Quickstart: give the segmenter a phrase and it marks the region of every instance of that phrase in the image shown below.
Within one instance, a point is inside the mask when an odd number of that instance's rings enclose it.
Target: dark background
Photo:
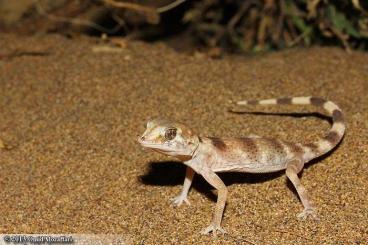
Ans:
[[[28,0],[6,1],[2,0],[0,4],[0,31],[27,34],[58,32],[72,37],[80,34],[98,36],[105,34],[109,36],[120,37],[150,41],[163,41],[178,50],[192,52],[200,50],[206,52],[211,56],[217,57],[224,53],[233,52],[249,53],[276,50],[297,46],[326,45],[340,46],[348,51],[352,49],[366,50],[368,46],[368,6],[367,1],[352,0],[332,1],[282,0],[278,1],[274,0],[206,0],[202,1],[180,0],[161,0],[127,1],[107,0],[82,1],[74,0]]]

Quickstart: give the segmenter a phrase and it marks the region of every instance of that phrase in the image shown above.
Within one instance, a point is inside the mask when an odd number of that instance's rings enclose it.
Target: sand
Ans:
[[[368,127],[368,54],[357,52],[350,54],[337,48],[324,48],[296,49],[249,57],[226,57],[220,60],[212,60],[205,57],[180,54],[162,44],[128,43],[121,49],[110,52],[92,52],[107,43],[95,39],[79,38],[69,39],[54,35],[23,37],[1,34],[0,39],[0,137],[7,149],[0,149],[0,233],[79,233],[122,234],[135,244],[210,244],[367,244],[368,235],[368,163],[367,159]],[[232,114],[227,111],[230,106],[229,100],[266,98],[304,95],[321,96],[335,101],[344,111],[348,127],[344,140],[334,152],[308,165],[302,175],[302,180],[318,208],[320,221],[297,221],[296,216],[303,209],[295,192],[283,173],[262,175],[246,174],[221,174],[230,191],[222,225],[229,234],[216,238],[200,235],[199,231],[211,222],[217,193],[200,177],[196,176],[189,198],[192,205],[173,208],[169,200],[180,192],[185,170],[180,161],[155,153],[142,150],[135,140],[144,130],[147,119],[159,116],[172,118],[188,124],[201,135],[222,136],[230,137],[253,134],[304,142],[314,141],[328,130],[329,122],[313,115],[298,117],[272,115]],[[313,112],[313,108],[286,106],[243,108],[239,109],[273,112]]]

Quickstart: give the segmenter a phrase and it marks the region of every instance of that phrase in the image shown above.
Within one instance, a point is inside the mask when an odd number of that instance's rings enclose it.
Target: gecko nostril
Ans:
[[[143,142],[145,139],[145,137],[143,136],[140,138]]]

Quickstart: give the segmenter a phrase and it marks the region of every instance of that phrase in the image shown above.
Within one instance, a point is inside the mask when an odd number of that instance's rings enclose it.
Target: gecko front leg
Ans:
[[[186,169],[186,174],[182,190],[180,194],[180,195],[177,196],[171,199],[173,204],[177,206],[182,206],[180,205],[184,202],[190,205],[190,203],[187,198],[188,193],[192,183],[193,179],[195,173],[193,169],[188,166]]]

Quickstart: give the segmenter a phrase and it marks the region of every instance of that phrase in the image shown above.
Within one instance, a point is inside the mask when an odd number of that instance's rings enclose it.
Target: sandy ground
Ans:
[[[368,163],[367,159],[368,125],[368,54],[355,52],[350,55],[341,50],[332,48],[317,48],[279,52],[256,57],[228,58],[216,60],[179,54],[161,44],[130,43],[118,52],[109,53],[93,52],[93,47],[105,45],[94,39],[68,39],[56,36],[41,36],[30,38],[1,35],[0,40],[0,137],[9,149],[0,149],[0,233],[97,233],[122,234],[136,244],[188,244],[192,243],[245,244],[367,244],[368,235]],[[316,161],[304,170],[302,180],[318,208],[320,221],[298,221],[295,216],[302,211],[302,205],[283,173],[262,175],[242,174],[221,174],[229,189],[229,198],[222,225],[230,233],[215,239],[211,236],[202,236],[198,232],[211,222],[217,193],[200,177],[196,176],[190,195],[191,206],[186,205],[176,208],[170,206],[170,199],[180,192],[185,170],[180,162],[152,152],[143,151],[136,141],[137,136],[144,131],[146,119],[154,117],[168,117],[187,123],[202,135],[223,136],[236,136],[252,134],[276,137],[294,141],[311,142],[328,130],[329,122],[316,116],[238,115],[227,112],[230,100],[312,95],[325,97],[338,103],[345,113],[348,127],[346,137],[333,153]],[[276,112],[312,112],[313,107],[287,107],[248,108],[248,109]]]

